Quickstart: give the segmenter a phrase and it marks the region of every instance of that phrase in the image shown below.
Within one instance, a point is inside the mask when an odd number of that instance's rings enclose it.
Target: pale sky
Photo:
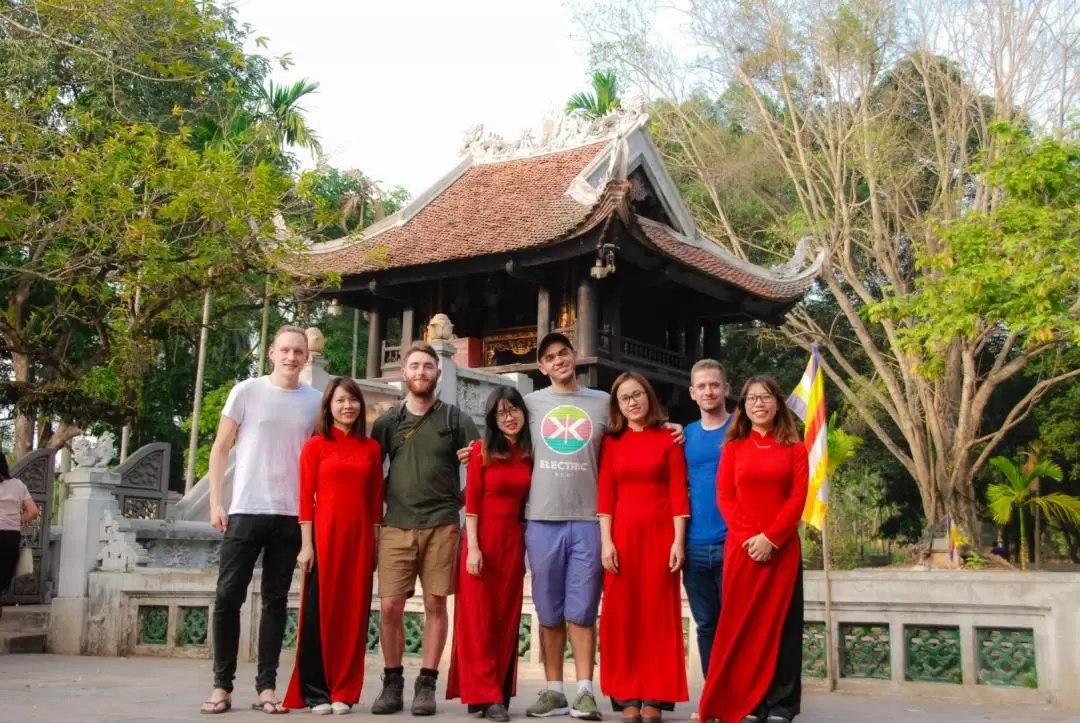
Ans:
[[[320,135],[329,164],[341,168],[357,168],[386,187],[402,184],[414,197],[454,166],[465,130],[476,122],[509,138],[516,138],[523,128],[537,126],[544,114],[560,111],[571,94],[588,89],[587,47],[571,38],[574,28],[570,11],[561,0],[235,0],[240,20],[255,26],[253,35],[269,37],[268,55],[291,53],[294,64],[289,71],[275,70],[274,82],[309,78],[320,82],[320,91],[305,102],[310,123]],[[312,163],[305,152],[305,166]]]

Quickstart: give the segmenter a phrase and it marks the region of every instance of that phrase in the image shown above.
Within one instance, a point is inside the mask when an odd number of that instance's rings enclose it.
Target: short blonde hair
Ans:
[[[719,371],[724,382],[728,382],[728,377],[726,371],[720,362],[710,358],[703,358],[695,363],[692,367],[690,373],[691,384],[693,384],[695,374],[701,371],[712,370]]]
[[[305,331],[297,326],[290,325],[286,325],[278,328],[272,339],[271,345],[274,345],[281,336],[288,333],[294,333],[300,335],[304,340],[304,346],[307,347],[307,335]]]

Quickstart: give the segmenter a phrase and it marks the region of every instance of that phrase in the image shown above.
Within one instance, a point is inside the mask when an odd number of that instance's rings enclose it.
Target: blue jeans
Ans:
[[[697,640],[703,673],[707,675],[712,647],[721,610],[724,548],[724,542],[708,544],[698,544],[688,543],[686,547],[686,562],[683,574],[683,580],[691,610],[697,630]]]

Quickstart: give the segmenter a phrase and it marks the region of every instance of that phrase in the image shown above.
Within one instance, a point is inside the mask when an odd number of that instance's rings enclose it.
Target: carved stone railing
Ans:
[[[115,491],[120,511],[125,517],[139,519],[161,519],[165,517],[169,494],[168,488],[171,452],[171,446],[167,443],[153,443],[140,448],[114,471],[120,476],[120,484]]]
[[[654,366],[685,371],[689,370],[689,364],[686,355],[644,342],[624,337],[621,342],[621,353],[625,360],[646,363]]]
[[[23,528],[23,532],[30,545],[34,559],[34,574],[15,578],[10,589],[3,597],[4,602],[31,604],[47,602],[51,593],[50,576],[50,555],[49,522],[52,513],[55,476],[54,462],[56,452],[49,450],[37,450],[26,455],[11,467],[11,475],[25,484],[41,513],[37,521]]]

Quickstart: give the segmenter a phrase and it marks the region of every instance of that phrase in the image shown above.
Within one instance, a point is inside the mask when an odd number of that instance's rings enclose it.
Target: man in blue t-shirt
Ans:
[[[687,533],[686,560],[683,577],[688,599],[697,629],[697,641],[704,675],[708,672],[709,660],[721,607],[721,597],[724,549],[727,527],[717,507],[717,473],[722,449],[731,421],[724,402],[730,390],[725,371],[719,361],[703,359],[695,363],[691,371],[690,395],[699,407],[702,418],[685,428],[685,453],[688,469],[691,516]]]

